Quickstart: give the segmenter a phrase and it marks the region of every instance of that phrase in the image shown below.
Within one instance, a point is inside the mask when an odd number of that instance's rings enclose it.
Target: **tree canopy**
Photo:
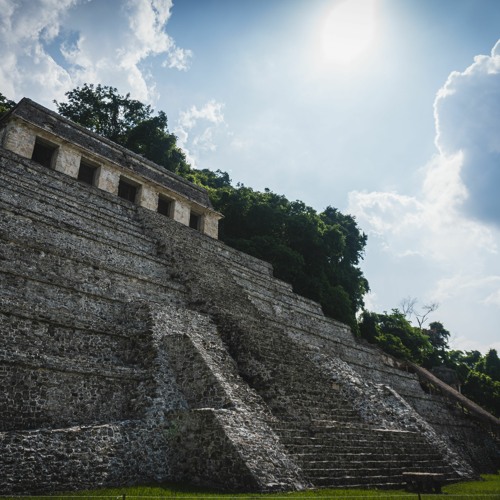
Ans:
[[[330,206],[320,213],[300,201],[292,201],[267,189],[263,193],[242,185],[232,186],[228,173],[205,170],[192,170],[187,177],[208,189],[214,207],[225,215],[220,224],[219,237],[229,245],[271,263],[276,277],[291,283],[295,291],[320,303],[325,314],[348,324],[357,331],[356,313],[363,305],[363,296],[369,290],[368,283],[358,266],[363,255],[367,238],[358,228],[354,217],[344,214]]]
[[[463,394],[495,415],[500,417],[500,360],[495,349],[491,349],[484,357],[479,351],[469,351],[449,350],[448,343],[450,332],[446,330],[441,322],[435,321],[430,323],[428,329],[421,328],[421,321],[417,327],[411,325],[406,315],[397,309],[393,309],[390,313],[385,312],[381,314],[365,311],[361,314],[359,328],[360,336],[369,342],[378,345],[386,352],[402,360],[407,360],[431,369],[442,366],[449,368],[455,371],[461,384]]]
[[[14,107],[16,103],[14,101],[7,99],[1,92],[0,94],[0,116],[7,112]]]

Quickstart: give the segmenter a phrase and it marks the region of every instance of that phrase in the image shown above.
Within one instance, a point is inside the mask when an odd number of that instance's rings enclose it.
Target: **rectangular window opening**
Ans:
[[[132,183],[132,181],[127,180],[123,178],[120,178],[118,189],[118,196],[135,204],[139,186],[136,184]]]
[[[95,181],[96,172],[98,167],[93,165],[86,161],[82,159],[80,165],[77,179],[89,185],[94,185]]]
[[[198,230],[200,230],[201,224],[201,215],[191,212],[190,214],[189,227]]]
[[[161,195],[159,195],[158,200],[158,205],[157,209],[158,213],[159,213],[168,217],[172,218],[173,200],[167,198]]]
[[[44,166],[48,168],[53,168],[53,164],[55,156],[58,146],[49,142],[44,140],[37,137],[35,141],[35,145],[33,151],[31,159]]]

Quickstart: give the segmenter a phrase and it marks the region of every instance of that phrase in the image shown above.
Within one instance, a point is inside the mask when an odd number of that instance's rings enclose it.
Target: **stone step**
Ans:
[[[383,475],[378,476],[368,476],[364,477],[348,476],[334,478],[326,477],[320,477],[314,478],[313,486],[320,488],[348,488],[353,489],[358,488],[363,489],[368,486],[372,489],[396,489],[404,486],[406,482],[403,477],[399,478]]]
[[[358,440],[375,441],[383,443],[402,442],[402,443],[411,442],[418,440],[424,442],[419,434],[414,432],[406,431],[386,430],[378,429],[368,425],[359,425],[353,424],[348,427],[339,422],[339,425],[326,427],[316,426],[312,426],[305,428],[303,433],[296,433],[297,439],[313,439],[322,440],[330,438],[336,441],[343,441],[350,442],[354,439]]]
[[[108,216],[126,225],[131,216],[135,211],[135,207],[116,196],[80,182],[61,173],[41,166],[34,162],[27,160],[15,164],[11,162],[3,162],[0,156],[0,163],[2,167],[0,171],[0,177],[7,181],[9,185],[24,187],[38,193],[42,192],[51,197],[64,202],[69,206],[85,208],[97,217],[104,217]]]
[[[164,251],[168,254],[185,248],[187,255],[194,250],[196,254],[203,253],[205,266],[200,270],[199,277],[210,277],[209,270],[213,265],[217,269],[223,268],[230,275],[230,268],[241,269],[250,269],[260,275],[272,277],[272,267],[269,263],[234,249],[226,245],[221,241],[215,240],[177,223],[166,224],[162,215],[146,210],[140,210],[142,223],[145,227],[146,234],[150,235],[153,239],[161,241]]]
[[[37,321],[17,315],[10,315],[0,314],[0,358],[5,359],[14,359],[21,354],[24,358],[26,363],[35,363],[40,364],[43,357],[49,357],[56,364],[58,360],[71,360],[71,365],[80,367],[89,365],[94,370],[99,369],[103,371],[124,367],[147,368],[151,362],[147,338],[114,334],[107,332],[92,331],[61,324],[54,324],[47,321]]]
[[[3,240],[21,247],[28,246],[39,252],[39,258],[48,253],[66,259],[83,262],[88,265],[97,268],[103,267],[108,270],[131,276],[135,279],[148,279],[155,282],[171,281],[172,272],[166,260],[152,256],[131,248],[109,242],[101,238],[91,237],[87,234],[76,232],[72,232],[51,224],[41,218],[35,219],[22,217],[9,211],[4,211],[0,210],[0,236]]]
[[[271,410],[277,418],[284,423],[308,423],[315,424],[315,418],[313,417],[320,415],[319,413],[308,413],[299,409],[289,408],[287,415],[282,412],[276,412],[271,406]],[[322,418],[327,418],[331,421],[335,421],[341,424],[350,424],[354,425],[362,422],[359,416],[354,414],[344,414],[333,411],[331,412],[321,414]]]
[[[44,282],[31,280],[10,274],[5,274],[1,277],[3,282],[0,291],[0,310],[5,313],[24,316],[35,319],[52,321],[56,323],[60,321],[66,324],[76,324],[81,328],[93,330],[115,332],[119,333],[134,330],[135,326],[132,320],[125,317],[129,302],[125,299],[118,300],[76,291],[72,287],[64,288]]]
[[[389,471],[377,470],[372,471],[368,470],[363,474],[359,474],[358,471],[354,471],[346,470],[344,474],[337,474],[311,477],[310,480],[316,487],[327,488],[335,488],[339,487],[356,488],[356,487],[363,488],[379,488],[384,489],[397,488],[406,486],[407,480],[402,474],[393,474]],[[453,481],[457,479],[456,474],[452,471],[444,474],[443,483]],[[422,472],[433,472],[428,470]]]
[[[292,289],[291,285],[276,278],[271,280],[266,277],[247,269],[232,269],[231,271],[235,279],[245,290],[249,294],[251,299],[257,301],[262,301],[262,303],[269,303],[275,314],[283,316],[292,312],[295,314],[302,312],[322,317],[323,313],[321,307],[318,303],[294,293]]]
[[[376,439],[357,438],[353,436],[351,440],[341,439],[335,439],[335,437],[302,437],[284,438],[283,440],[290,449],[314,452],[323,449],[325,453],[331,451],[337,451],[350,452],[354,450],[358,451],[363,449],[367,451],[374,450],[378,453],[385,453],[389,450],[395,452],[407,452],[409,449],[412,454],[425,454],[434,458],[440,458],[440,454],[433,451],[428,444],[419,439],[397,442],[399,441],[383,441]]]
[[[382,462],[373,460],[357,461],[350,461],[345,465],[339,464],[338,461],[318,460],[314,460],[302,461],[303,465],[302,470],[313,473],[318,470],[330,470],[345,471],[350,465],[353,470],[359,470],[359,468],[368,468],[375,469],[382,466],[388,470],[393,471],[404,470],[410,472],[417,472],[409,469],[418,468],[418,464],[413,466],[414,462],[407,460],[402,460],[399,458],[394,457],[391,459],[387,459]],[[449,473],[451,469],[448,465],[443,465],[442,461],[435,461],[433,466],[436,470],[436,472],[444,472]]]
[[[317,415],[316,420],[329,420],[327,419],[322,419],[318,416],[324,414],[333,416],[340,415],[358,416],[358,413],[346,402],[340,403],[333,399],[325,401],[323,404],[314,404],[309,401],[295,401],[291,400],[287,405],[280,401],[279,402],[271,401],[268,403],[272,406],[276,413],[288,414],[290,410],[294,413],[298,411],[307,413],[310,415]],[[326,398],[330,395],[323,393],[320,397]],[[332,420],[336,420],[334,417]]]
[[[360,437],[353,436],[349,439],[341,436],[331,436],[327,435],[311,436],[284,436],[280,434],[283,440],[289,446],[330,446],[338,449],[343,448],[348,449],[352,447],[369,447],[373,445],[377,446],[378,450],[395,449],[399,448],[404,449],[407,447],[408,443],[423,446],[425,445],[418,440],[398,441],[394,439],[388,440],[382,440],[375,438],[371,439],[366,436]]]
[[[105,222],[109,217],[125,228],[130,225],[129,220],[136,212],[136,206],[127,202],[116,196],[80,182],[56,171],[45,169],[37,164],[30,163],[32,166],[8,164],[2,171],[0,177],[3,177],[4,183],[10,185],[14,189],[39,198],[45,198],[52,203],[58,203],[69,209],[78,209],[83,216],[101,219]]]
[[[312,469],[305,467],[302,468],[305,477],[315,483],[315,478],[336,478],[348,476],[349,477],[371,477],[382,476],[403,478],[403,472],[436,472],[444,474],[449,474],[450,470],[444,467],[440,468],[430,467],[426,468],[410,467],[386,467],[380,462],[376,464],[362,464],[358,467],[352,467],[350,464],[344,468],[336,468]]]
[[[308,463],[323,460],[346,464],[355,462],[372,461],[376,462],[392,460],[396,457],[409,465],[419,463],[423,461],[443,465],[442,458],[439,454],[426,452],[425,450],[418,451],[418,449],[395,450],[389,447],[384,449],[374,450],[374,446],[358,445],[353,445],[349,447],[310,445],[291,445],[284,443],[284,445],[288,451],[295,459],[301,463]]]
[[[26,245],[15,245],[11,243],[6,243],[0,238],[0,258],[3,262],[1,271],[22,278],[30,279],[34,276],[41,281],[64,287],[70,287],[81,292],[123,301],[138,300],[161,300],[164,295],[175,294],[180,297],[185,290],[184,286],[173,280],[161,279],[166,273],[161,267],[157,276],[145,275],[135,276],[124,272],[120,269],[109,270],[102,266],[97,266],[95,261],[91,264],[87,264],[72,256],[68,258],[32,248]]]
[[[86,235],[94,235],[119,245],[123,245],[153,254],[155,248],[154,243],[143,234],[141,226],[129,218],[124,224],[110,215],[105,216],[92,214],[86,206],[69,206],[65,201],[53,197],[53,193],[44,193],[36,194],[12,185],[8,190],[4,189],[0,191],[0,203],[3,208],[16,212],[22,209],[23,215],[35,220],[43,220],[60,228]]]
[[[324,318],[322,310],[319,304],[302,297],[292,292],[277,290],[271,282],[267,288],[257,288],[254,283],[247,282],[235,277],[236,282],[244,289],[253,305],[263,312],[271,316],[288,323],[295,323],[294,318],[307,318],[307,322],[314,320],[320,321]]]
[[[38,363],[23,359],[14,358],[5,363],[0,359],[0,384],[7,388],[0,393],[0,431],[20,429],[50,428],[94,422],[109,422],[119,419],[137,418],[143,415],[149,398],[153,395],[152,387],[148,380],[148,374],[143,375],[135,369],[108,369],[87,364],[80,366],[73,364],[68,367],[68,362],[63,363],[47,358],[40,359]],[[29,394],[30,400],[29,406],[24,401]]]

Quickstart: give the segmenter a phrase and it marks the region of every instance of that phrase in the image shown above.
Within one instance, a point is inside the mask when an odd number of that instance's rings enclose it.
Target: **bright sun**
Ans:
[[[344,0],[333,8],[325,20],[322,33],[322,43],[323,55],[327,62],[347,63],[355,59],[370,48],[374,38],[375,28],[375,0]]]

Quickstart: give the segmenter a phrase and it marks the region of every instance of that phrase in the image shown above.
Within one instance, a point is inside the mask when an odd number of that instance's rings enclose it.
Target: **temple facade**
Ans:
[[[0,145],[6,149],[37,162],[46,167],[66,174],[74,178],[120,197],[147,209],[158,212],[213,238],[218,238],[218,221],[223,216],[214,210],[205,190],[194,184],[113,142],[95,134],[24,97],[15,108],[2,119],[0,126]]]

